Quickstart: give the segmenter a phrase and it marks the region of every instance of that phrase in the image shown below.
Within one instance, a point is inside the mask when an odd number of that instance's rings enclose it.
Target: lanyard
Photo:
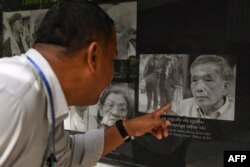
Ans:
[[[38,65],[28,56],[27,57],[29,61],[38,73],[44,84],[48,93],[50,102],[51,109],[52,123],[52,137],[51,141],[52,143],[52,147],[51,154],[48,161],[49,165],[50,166],[55,167],[56,165],[55,148],[55,128],[55,111],[53,98],[52,93],[52,91],[48,81],[44,74]]]

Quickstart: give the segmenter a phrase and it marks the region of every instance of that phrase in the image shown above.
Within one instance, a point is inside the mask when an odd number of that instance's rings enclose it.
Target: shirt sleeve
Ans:
[[[0,115],[1,113],[0,120],[0,166],[13,166],[15,160],[16,164],[20,158],[25,149],[24,150],[23,144],[24,146],[27,142],[27,136],[29,136],[29,129],[26,129],[28,122],[25,118],[25,114],[22,109],[19,101],[15,99],[13,95],[6,91],[2,90],[0,90]]]
[[[75,143],[74,156],[73,161],[77,163],[78,162],[79,162],[81,166],[87,167],[91,167],[95,166],[100,159],[101,158],[104,146],[104,130],[102,129],[91,130],[83,135],[81,135],[75,136]]]
[[[58,128],[57,126],[56,139],[56,151],[57,165],[60,166],[78,166],[91,167],[95,166],[101,157],[102,155],[104,144],[104,131],[103,129],[93,130],[83,134],[69,135],[63,128],[63,126],[59,126]]]

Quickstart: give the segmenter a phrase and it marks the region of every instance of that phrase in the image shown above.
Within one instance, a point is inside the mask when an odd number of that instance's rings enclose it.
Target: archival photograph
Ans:
[[[181,62],[187,62],[183,60],[188,59],[188,55],[166,54],[141,54],[139,62],[139,111],[145,112],[147,113],[152,111],[156,109],[165,104],[170,103],[177,100],[182,100],[183,98],[184,75],[183,75],[185,64]]]
[[[3,12],[3,48],[2,57],[10,57],[15,55],[19,55],[24,52],[27,51],[30,45],[30,12],[28,11],[17,11],[13,12]]]
[[[68,118],[64,120],[64,127],[67,131],[68,130],[75,132],[87,132],[88,130],[95,129],[97,126],[96,122],[95,113],[91,112],[89,106],[70,106],[69,109],[69,113]]]
[[[231,55],[215,55],[209,54],[205,55],[173,54],[142,54],[140,57],[139,96],[139,111],[147,113],[167,103],[172,103],[172,107],[171,111],[165,114],[180,116],[196,118],[211,119],[233,121],[235,116],[234,110],[235,106],[235,93],[236,63]]]
[[[122,119],[128,119],[133,117],[134,115],[135,108],[134,103],[135,99],[134,98],[134,86],[133,84],[125,83],[112,83],[101,95],[99,99],[99,101],[97,105],[97,122],[98,128],[103,128],[108,127],[114,125],[117,120]]]
[[[121,119],[125,119],[132,118],[134,115],[135,108],[134,103],[135,98],[134,97],[134,84],[120,82],[118,83],[114,82],[104,90],[101,95],[97,104],[90,106],[70,106],[68,118],[64,122],[64,128],[67,130],[82,132],[85,132],[94,129],[100,128],[105,128],[114,125],[117,120]]]
[[[118,51],[117,59],[127,59],[131,56],[135,56],[136,54],[136,40],[137,20],[137,3],[136,1],[132,1],[130,2],[123,2],[112,4],[100,4],[100,5],[114,21],[115,25],[117,42],[117,53]]]

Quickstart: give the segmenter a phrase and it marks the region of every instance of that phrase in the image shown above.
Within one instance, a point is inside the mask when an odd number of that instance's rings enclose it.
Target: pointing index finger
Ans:
[[[156,113],[157,116],[160,116],[165,112],[171,109],[171,104],[166,104],[166,105],[157,110]]]

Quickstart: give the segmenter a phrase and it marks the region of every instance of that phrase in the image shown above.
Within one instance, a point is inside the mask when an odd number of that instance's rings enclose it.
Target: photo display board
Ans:
[[[234,57],[230,55],[200,54],[202,55],[178,54],[140,54],[139,91],[139,112],[149,113],[169,103],[173,104],[171,110],[165,114],[167,119],[171,120],[172,124],[170,131],[170,135],[174,135],[182,137],[188,137],[207,140],[210,140],[217,136],[213,136],[213,131],[217,131],[217,128],[211,129],[210,124],[216,124],[216,120],[221,122],[225,122],[233,124],[235,120],[235,94],[236,66],[235,62],[228,64],[228,59],[234,59]]]
[[[150,133],[122,145],[101,159],[97,166],[126,166],[149,167],[153,166],[184,167],[222,167],[224,151],[250,151],[250,112],[248,108],[250,92],[250,78],[249,74],[250,54],[250,3],[246,0],[157,0],[129,1],[113,0],[92,0],[100,5],[114,21],[115,25],[117,42],[117,57],[114,63],[114,77],[112,83],[103,91],[97,104],[92,106],[69,106],[69,117],[64,121],[65,130],[72,135],[81,134],[93,129],[104,128],[114,125],[115,121],[119,119],[128,119],[150,113],[160,107],[169,103],[173,104],[171,110],[165,113],[161,118],[171,121],[171,125],[169,129],[169,136],[165,139],[157,140]],[[21,54],[33,45],[37,29],[49,7],[58,0],[24,0],[20,1],[10,0],[1,2],[1,27],[0,57],[8,57]],[[19,43],[15,38],[15,34],[19,34]],[[113,106],[117,106],[115,110]]]
[[[147,166],[195,166],[211,166],[222,167],[224,163],[223,155],[225,150],[249,150],[249,126],[247,120],[250,116],[247,105],[247,100],[249,96],[248,81],[246,74],[248,70],[249,56],[250,51],[247,46],[250,42],[249,33],[250,31],[245,29],[249,23],[245,14],[248,13],[243,7],[250,8],[246,1],[223,0],[219,1],[212,0],[195,1],[197,0],[169,0],[156,3],[149,1],[142,3],[138,2],[138,10],[137,55],[139,63],[138,86],[138,113],[150,113],[155,109],[167,103],[172,103],[172,109],[164,115],[164,119],[170,120],[169,137],[164,141],[159,142],[150,136],[145,136],[136,140],[134,157],[137,163]],[[138,152],[143,152],[144,158],[136,156]]]

